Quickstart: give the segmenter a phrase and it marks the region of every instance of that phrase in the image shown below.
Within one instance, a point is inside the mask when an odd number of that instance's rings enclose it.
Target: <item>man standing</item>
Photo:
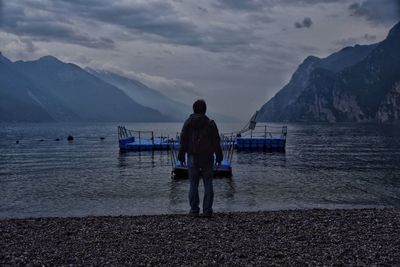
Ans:
[[[216,164],[220,167],[223,155],[220,143],[220,138],[217,126],[214,121],[209,119],[206,115],[206,104],[204,100],[196,100],[193,105],[193,113],[185,122],[182,129],[180,137],[180,147],[178,156],[178,160],[184,165],[186,161],[186,152],[188,155],[187,159],[188,173],[190,182],[189,201],[191,209],[189,215],[198,216],[200,211],[199,204],[199,199],[198,188],[200,176],[202,175],[204,186],[203,213],[205,217],[211,217],[213,212],[212,207],[214,195],[213,188],[214,154]]]

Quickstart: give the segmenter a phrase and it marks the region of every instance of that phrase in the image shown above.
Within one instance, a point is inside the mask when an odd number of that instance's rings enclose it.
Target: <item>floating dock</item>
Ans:
[[[241,151],[274,151],[285,152],[287,132],[287,126],[256,125],[256,119],[258,114],[258,110],[252,117],[246,126],[242,130],[226,134],[221,134],[221,145],[223,153],[223,160],[220,166],[214,165],[214,177],[232,177],[232,168],[231,164],[234,150]],[[126,129],[124,126],[118,126],[118,130],[119,146],[120,150],[140,151],[157,150],[168,150],[172,167],[171,177],[177,179],[188,178],[188,169],[187,165],[182,165],[177,158],[177,154],[179,149],[179,138],[178,134],[173,138],[163,136],[155,137],[153,131],[135,131]]]
[[[220,166],[217,166],[214,162],[214,177],[224,177],[228,178],[232,177],[232,168],[231,164],[233,155],[234,147],[234,139],[227,138],[223,138],[221,141],[221,146],[223,153],[223,159]],[[169,150],[172,166],[171,178],[176,179],[183,179],[188,178],[188,165],[182,165],[177,158],[177,151],[178,150],[174,149]],[[186,163],[188,161],[186,155]]]
[[[153,131],[135,131],[126,129],[124,126],[118,126],[118,130],[119,146],[120,150],[136,151],[165,150],[169,150],[173,146],[179,146],[178,138],[173,139],[168,136],[163,136],[155,137]]]
[[[255,126],[254,128],[242,133],[238,134],[236,138],[235,147],[237,150],[258,151],[256,150],[271,151],[285,151],[286,146],[287,126],[278,127],[272,126],[262,125],[260,126]]]
[[[231,165],[228,161],[224,160],[223,160],[221,164],[221,166],[218,166],[214,165],[214,177],[225,177],[229,178],[232,177],[232,169]],[[172,178],[177,179],[183,179],[188,178],[188,170],[187,166],[182,166],[179,161],[176,161],[174,167],[173,165]]]

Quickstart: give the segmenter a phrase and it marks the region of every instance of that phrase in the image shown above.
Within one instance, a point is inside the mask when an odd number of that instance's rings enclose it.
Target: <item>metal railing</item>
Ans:
[[[226,133],[221,134],[221,138],[231,138],[236,140],[236,138],[243,137],[248,137],[252,138],[256,137],[261,138],[271,138],[278,137],[278,136],[282,139],[286,139],[287,133],[287,126],[278,126],[262,125],[258,125],[260,126],[255,126],[254,129],[249,129],[245,131],[241,131]]]
[[[234,148],[235,142],[234,144],[234,139],[227,137],[223,137],[221,140],[221,147],[223,154],[223,159],[230,163],[231,164],[233,156]],[[175,168],[175,165],[178,158],[177,159],[177,155],[178,151],[172,148],[173,146],[173,144],[170,145],[169,153],[172,167]]]
[[[122,126],[118,126],[118,136],[119,140],[126,139],[132,137],[134,137],[136,142],[136,138],[137,139],[139,144],[141,144],[142,139],[151,140],[154,145],[154,132],[152,131],[138,131],[126,129],[126,127]],[[147,137],[147,138],[144,137],[148,136]]]

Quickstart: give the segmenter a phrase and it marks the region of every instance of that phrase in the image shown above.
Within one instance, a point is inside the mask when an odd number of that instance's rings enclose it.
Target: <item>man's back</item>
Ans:
[[[221,148],[220,143],[220,138],[219,134],[218,129],[214,121],[209,119],[206,115],[202,114],[192,114],[185,122],[181,134],[180,143],[179,160],[184,159],[184,153],[188,153],[188,155],[194,157],[196,162],[202,165],[205,164],[214,162],[214,152],[216,157],[216,162],[221,162],[223,157]]]

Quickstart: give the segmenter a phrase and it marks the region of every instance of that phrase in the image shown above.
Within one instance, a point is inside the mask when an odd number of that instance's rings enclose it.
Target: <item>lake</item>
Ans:
[[[188,213],[188,180],[171,180],[171,163],[167,151],[121,153],[118,148],[117,127],[118,123],[92,123],[88,124],[70,123],[55,123],[51,124],[0,124],[0,218],[10,218],[62,216],[113,215],[132,215],[178,213]],[[218,212],[295,209],[324,208],[400,207],[400,126],[368,124],[288,124],[287,148],[285,153],[277,152],[235,152],[232,160],[233,178],[219,178],[214,180],[215,199],[214,210]],[[161,134],[173,136],[181,129],[182,123],[126,123],[127,128],[154,131]],[[240,129],[242,124],[219,124],[220,132],[227,132]],[[67,142],[66,137],[70,134],[74,136],[74,142]]]

